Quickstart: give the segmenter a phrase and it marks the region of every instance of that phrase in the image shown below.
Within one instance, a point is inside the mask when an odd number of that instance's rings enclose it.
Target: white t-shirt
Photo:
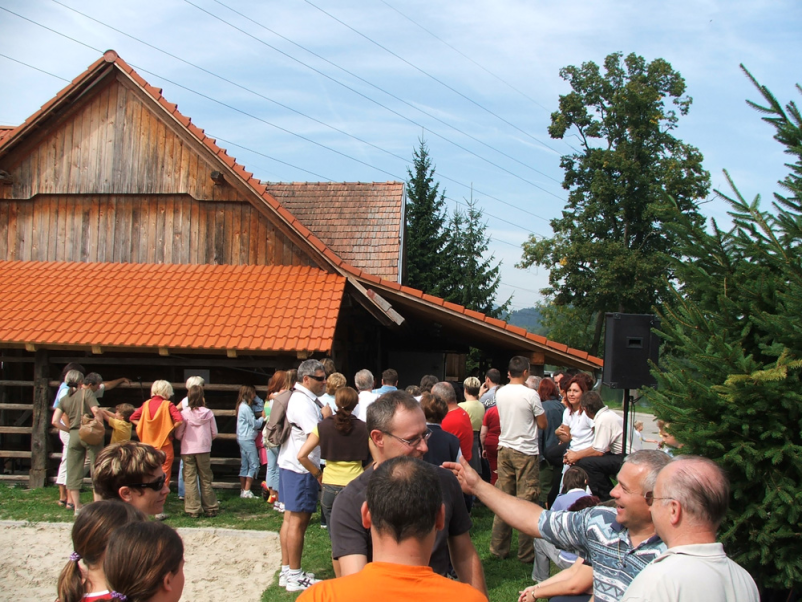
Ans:
[[[577,411],[572,414],[567,407],[564,412],[562,424],[568,425],[572,436],[569,449],[573,451],[580,451],[591,446],[593,442],[593,421],[583,412]]]
[[[278,464],[280,468],[302,474],[309,472],[300,463],[297,458],[297,454],[306,441],[308,435],[315,429],[322,418],[322,414],[315,402],[317,396],[297,382],[294,387],[294,391],[288,403],[286,414],[286,420],[300,428],[293,427],[287,440],[281,445],[278,458]],[[315,465],[320,465],[320,449],[318,445],[308,456],[310,461]]]
[[[538,455],[538,429],[536,421],[537,416],[545,414],[538,393],[522,384],[509,384],[498,389],[495,396],[501,428],[498,446],[513,449],[523,454]]]
[[[623,432],[623,419],[605,406],[598,411],[593,420],[593,433],[594,431],[593,448],[598,452],[603,453],[610,452],[614,454],[622,454]]]
[[[364,422],[366,422],[367,410],[370,405],[380,396],[370,391],[359,391],[359,401],[352,414]]]

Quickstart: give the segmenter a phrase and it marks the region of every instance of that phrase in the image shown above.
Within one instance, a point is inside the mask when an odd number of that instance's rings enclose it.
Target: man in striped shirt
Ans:
[[[671,460],[666,454],[655,450],[642,450],[627,457],[618,475],[618,483],[610,494],[617,504],[614,508],[598,506],[577,512],[548,511],[533,503],[505,494],[487,483],[465,462],[443,464],[456,474],[465,493],[475,495],[502,520],[514,528],[534,537],[540,537],[561,549],[573,551],[592,564],[594,576],[594,594],[596,602],[618,602],[630,583],[645,566],[665,551],[666,547],[655,531],[646,494],[652,493],[658,472]]]

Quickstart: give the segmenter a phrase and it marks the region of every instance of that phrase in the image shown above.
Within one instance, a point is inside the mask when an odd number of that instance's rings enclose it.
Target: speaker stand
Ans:
[[[630,393],[630,389],[624,389],[623,394],[623,426],[622,449],[622,454],[626,457],[627,449],[627,442],[629,438],[628,424],[629,416],[629,409],[632,402],[632,398]]]

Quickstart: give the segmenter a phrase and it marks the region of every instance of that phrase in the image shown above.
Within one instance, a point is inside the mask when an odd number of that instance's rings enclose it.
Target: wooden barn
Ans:
[[[187,376],[201,373],[206,379],[208,404],[215,410],[223,436],[215,443],[216,473],[238,463],[233,432],[233,406],[239,384],[265,385],[274,370],[294,367],[304,358],[330,356],[351,381],[356,370],[367,367],[377,375],[386,367],[397,368],[403,385],[416,383],[427,372],[443,378],[464,378],[464,358],[469,346],[483,348],[501,369],[513,354],[527,355],[537,369],[547,363],[593,371],[601,368],[601,360],[498,320],[401,285],[404,256],[404,183],[268,183],[257,180],[111,50],[107,52],[20,126],[0,128],[0,459],[16,474],[2,476],[40,486],[51,476],[61,448],[50,428],[50,407],[63,365],[74,360],[109,380],[124,376],[136,381],[108,393],[103,405],[129,402],[139,406],[156,378],[172,381],[180,400]]]

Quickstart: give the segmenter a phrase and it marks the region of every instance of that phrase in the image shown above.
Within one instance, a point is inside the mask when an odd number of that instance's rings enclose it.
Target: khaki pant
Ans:
[[[195,514],[215,512],[220,508],[212,486],[213,475],[210,464],[210,453],[201,454],[181,455],[184,466],[183,474],[185,489],[185,512],[189,514]],[[199,488],[198,481],[201,483]]]
[[[495,486],[505,493],[532,502],[537,502],[540,493],[538,456],[527,455],[509,448],[499,447],[497,464],[498,478]],[[490,551],[493,555],[503,558],[509,557],[512,533],[512,528],[497,517],[495,517],[492,528]],[[518,559],[523,562],[532,562],[534,558],[533,538],[519,532],[518,543]]]

